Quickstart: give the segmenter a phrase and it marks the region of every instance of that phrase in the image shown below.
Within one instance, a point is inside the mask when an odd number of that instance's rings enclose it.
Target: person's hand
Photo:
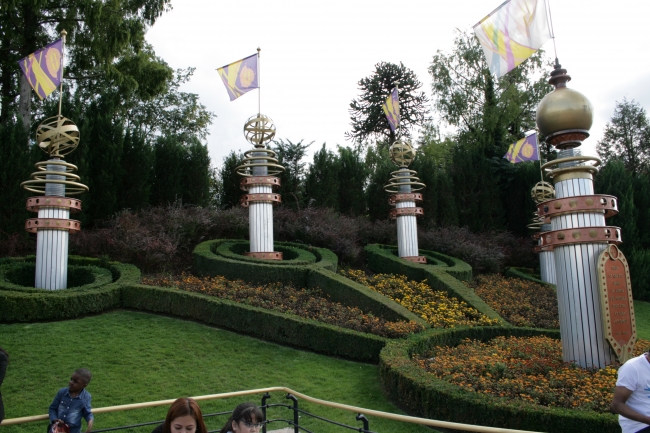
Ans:
[[[65,423],[60,419],[56,419],[51,423],[57,425],[61,423]]]
[[[86,433],[90,433],[92,429],[94,423],[94,419],[91,419],[88,423]]]

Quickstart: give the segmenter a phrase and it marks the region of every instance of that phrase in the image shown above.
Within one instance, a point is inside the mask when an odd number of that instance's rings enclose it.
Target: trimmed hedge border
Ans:
[[[89,266],[105,268],[111,272],[111,279],[103,286],[96,286],[82,290],[67,290],[29,292],[11,290],[17,286],[0,281],[0,323],[66,320],[102,312],[111,309],[121,307],[121,297],[120,288],[125,284],[132,284],[140,281],[140,271],[132,265],[75,256],[69,256],[69,266]],[[13,258],[4,260],[0,263],[20,263],[30,262],[34,258]]]
[[[435,346],[453,346],[468,338],[486,341],[499,336],[526,336],[545,335],[559,339],[559,331],[530,328],[500,327],[476,327],[438,330],[431,329],[403,340],[390,340],[380,354],[380,376],[384,390],[393,402],[408,412],[420,417],[504,428],[561,433],[565,432],[586,433],[598,432],[607,433],[621,433],[616,416],[609,414],[600,414],[560,408],[547,408],[521,402],[507,402],[497,397],[470,392],[436,377],[415,365],[411,360],[412,354],[423,353]]]
[[[2,290],[9,290],[18,291],[26,293],[44,293],[45,289],[39,289],[19,283],[29,279],[34,283],[35,267],[35,262],[16,262],[14,263],[0,265],[0,283]],[[113,282],[113,274],[107,269],[95,266],[80,266],[70,265],[68,269],[68,284],[73,285],[65,290],[71,291],[86,290],[100,287]],[[87,280],[87,283],[79,285],[83,280]]]
[[[364,362],[378,363],[380,352],[388,340],[372,334],[363,333],[288,314],[247,305],[206,295],[174,289],[142,285],[127,285],[122,288],[122,307],[161,314],[167,314],[193,320],[250,335],[264,340],[315,351],[319,353],[351,359]]]
[[[529,273],[527,268],[510,267],[505,269],[504,276],[509,277],[518,278],[534,282],[540,284],[547,285],[556,288],[556,285],[546,282],[545,282],[540,279],[536,278]]]
[[[315,257],[315,262],[307,264],[294,264],[293,260],[283,261],[260,260],[238,255],[236,251],[243,251],[248,247],[248,241],[238,240],[211,240],[199,244],[194,251],[194,265],[197,273],[204,276],[222,276],[228,279],[238,279],[255,284],[283,283],[306,288],[318,288],[332,300],[346,306],[357,307],[366,312],[390,321],[406,320],[418,322],[426,328],[430,326],[419,316],[381,294],[336,273],[338,259],[336,255],[327,249],[310,247],[295,243],[275,243],[277,249],[302,250],[294,261],[301,262],[311,259],[304,252]]]
[[[449,296],[458,298],[488,317],[499,320],[503,326],[509,326],[508,322],[479,297],[472,289],[463,284],[461,280],[472,280],[472,270],[470,265],[458,259],[432,251],[420,250],[420,254],[434,259],[436,264],[418,264],[404,260],[397,256],[397,248],[392,246],[372,244],[365,247],[368,267],[375,272],[398,274],[405,275],[410,279],[417,281],[426,281],[435,290],[446,292]],[[437,264],[441,262],[445,265]]]

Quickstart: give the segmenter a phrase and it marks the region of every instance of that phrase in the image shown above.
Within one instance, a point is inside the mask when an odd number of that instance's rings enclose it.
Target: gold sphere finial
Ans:
[[[258,114],[249,118],[245,124],[244,129],[244,133],[247,141],[257,147],[263,147],[274,138],[276,131],[272,119],[262,114]]]
[[[61,157],[74,151],[79,144],[80,136],[78,128],[71,120],[59,115],[47,119],[37,127],[36,140],[41,150],[53,157]]]
[[[541,134],[547,142],[560,149],[570,148],[580,146],[583,140],[587,138],[593,122],[593,106],[587,97],[575,90],[568,88],[565,84],[572,79],[556,60],[556,64],[549,80],[550,84],[554,85],[555,89],[544,97],[536,110],[536,121]]]
[[[544,181],[539,181],[531,190],[531,196],[537,205],[538,204],[555,198],[555,191],[553,186],[549,183]]]
[[[397,140],[391,145],[389,150],[391,161],[399,167],[408,167],[415,158],[415,154],[413,146],[408,142]]]

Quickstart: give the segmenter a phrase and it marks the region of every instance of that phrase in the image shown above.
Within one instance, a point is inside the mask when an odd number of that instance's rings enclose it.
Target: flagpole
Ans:
[[[257,60],[257,66],[258,72],[257,70],[258,90],[258,116],[261,115],[261,90],[260,69],[261,71],[260,62],[260,53],[261,49],[259,46],[257,49],[258,62]]]
[[[547,21],[549,21],[550,25],[553,43],[556,63],[558,63],[557,49],[556,46],[555,36],[550,7],[550,0],[546,0],[547,17]]]
[[[65,52],[65,45],[67,32],[63,29],[61,32],[62,38],[62,42],[61,65],[61,75],[60,86],[59,105],[58,116],[61,117],[62,107],[62,97],[63,75],[64,68]]]

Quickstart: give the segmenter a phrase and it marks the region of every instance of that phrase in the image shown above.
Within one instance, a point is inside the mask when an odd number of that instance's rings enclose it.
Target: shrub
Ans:
[[[199,278],[189,275],[183,275],[179,277],[166,276],[142,279],[144,284],[168,287],[177,287],[182,290],[205,294],[257,307],[275,310],[362,332],[370,333],[389,338],[396,338],[403,337],[411,333],[422,331],[424,327],[418,323],[405,321],[393,322],[374,316],[370,313],[366,314],[359,308],[344,306],[339,303],[332,302],[318,289],[297,289],[289,285],[271,284],[255,286],[246,284],[240,280],[232,281],[220,276],[213,277]]]
[[[453,227],[445,227],[419,231],[419,244],[421,248],[435,251],[458,258],[469,264],[476,273],[490,272],[500,272],[506,263],[515,266],[536,266],[536,257],[532,252],[530,240],[518,238],[508,232],[502,231],[495,231],[484,234],[474,234],[468,228]]]
[[[383,294],[413,312],[419,315],[435,328],[453,328],[459,326],[486,326],[498,324],[499,319],[491,319],[453,297],[448,297],[446,292],[434,291],[428,284],[421,282],[409,281],[406,276],[389,274],[378,274],[368,277],[363,271],[355,270],[340,271],[345,276]]]
[[[518,278],[507,278],[497,274],[479,275],[473,282],[467,284],[488,304],[510,323],[516,326],[520,326],[557,329],[559,325],[559,320],[556,291],[549,285],[541,284]]]

